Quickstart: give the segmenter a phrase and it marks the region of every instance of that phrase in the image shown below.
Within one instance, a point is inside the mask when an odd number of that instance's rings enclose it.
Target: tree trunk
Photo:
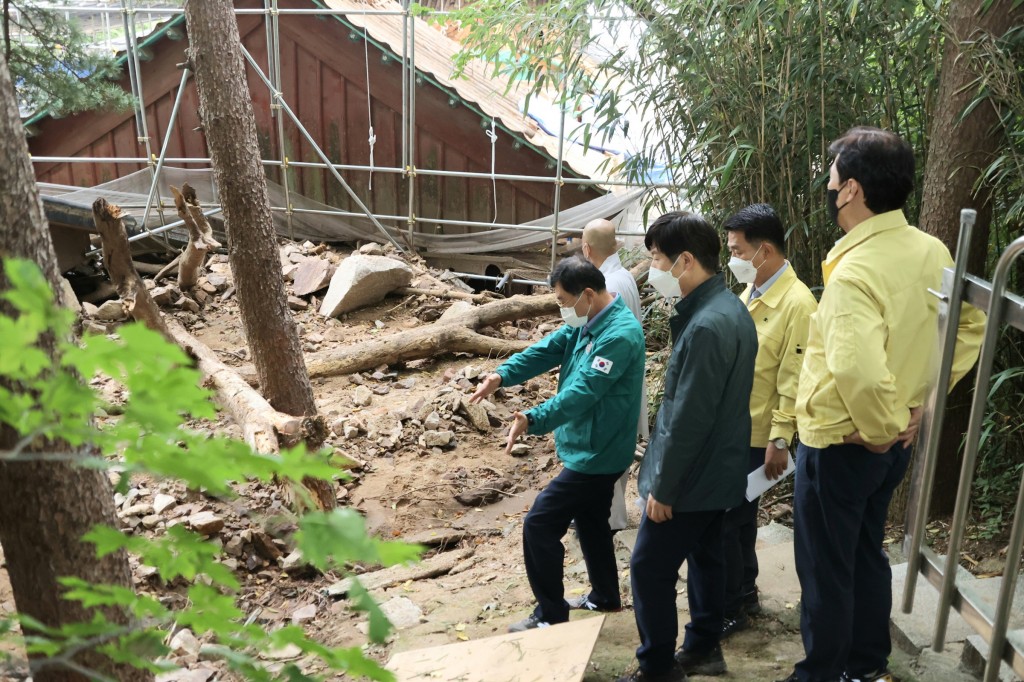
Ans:
[[[136,269],[131,257],[131,249],[123,222],[123,213],[119,207],[99,197],[93,204],[93,220],[102,240],[103,261],[111,281],[114,285],[121,300],[126,314],[133,319],[143,322],[149,328],[159,332],[169,341],[174,342],[163,320],[158,307],[150,295]]]
[[[232,3],[225,0],[186,0],[185,13],[190,44],[189,55],[199,96],[200,112],[226,222],[230,260],[242,321],[262,392],[274,409],[292,415],[316,418],[317,411],[296,328],[288,305],[258,141],[252,102],[245,74],[240,39]],[[333,485],[328,481],[308,481],[315,498],[329,508],[334,506]]]
[[[1013,8],[1014,0],[998,0],[985,12],[981,11],[986,0],[956,0],[949,5],[948,27],[932,123],[922,194],[922,206],[919,222],[920,228],[940,239],[955,253],[959,231],[959,216],[961,208],[975,208],[978,212],[967,268],[973,274],[984,275],[992,210],[990,185],[982,184],[976,187],[982,172],[994,158],[1006,134],[995,108],[989,101],[976,106],[965,119],[960,118],[978,92],[971,84],[980,74],[962,45],[985,34],[998,37],[1024,20],[1024,6]],[[963,378],[949,397],[941,437],[940,464],[936,472],[931,512],[937,514],[950,513],[954,507],[962,460],[961,440],[968,424],[973,373]],[[905,520],[910,475],[894,495],[889,517],[892,522],[901,523]]]
[[[371,369],[383,365],[430,357],[445,353],[464,352],[491,357],[506,357],[526,349],[530,344],[526,342],[501,339],[477,333],[459,324],[446,323],[431,325],[398,333],[382,338],[346,346],[337,351],[314,354],[307,358],[307,367],[312,377],[338,376]]]
[[[203,270],[208,251],[221,246],[213,237],[212,229],[198,201],[195,191],[188,183],[184,183],[180,191],[176,187],[171,186],[178,215],[184,221],[189,233],[189,241],[179,263],[178,285],[180,290],[187,293],[196,286]]]
[[[515,296],[474,307],[463,303],[456,303],[466,308],[451,308],[437,323],[344,347],[338,351],[329,351],[307,356],[307,365],[310,375],[318,377],[348,374],[387,364],[428,357],[451,352],[469,352],[481,355],[507,356],[525,349],[531,344],[491,337],[475,332],[480,328],[514,320],[533,318],[555,312],[558,307],[553,294],[541,296]]]
[[[117,526],[111,485],[104,471],[52,462],[0,462],[0,538],[18,611],[53,627],[91,620],[93,611],[82,608],[80,603],[61,599],[63,588],[57,583],[59,577],[72,576],[94,583],[109,584],[131,589],[133,585],[126,553],[119,552],[97,559],[94,546],[80,541],[81,536],[96,525]],[[60,273],[35,180],[6,61],[0,57],[0,254],[34,260],[42,269],[59,303],[63,300]],[[121,680],[151,680],[152,674],[113,661],[94,651],[85,651],[74,659],[77,664],[110,678]],[[39,661],[31,673],[36,682],[68,682],[88,679],[85,675]],[[19,436],[6,425],[0,425],[0,450],[11,450]],[[107,619],[119,625],[130,625],[129,614],[119,610],[106,610]],[[66,443],[48,443],[42,446],[49,451],[72,451]],[[14,314],[10,306],[0,300],[0,312]],[[10,286],[0,272],[0,291]],[[53,351],[52,339],[47,350]]]

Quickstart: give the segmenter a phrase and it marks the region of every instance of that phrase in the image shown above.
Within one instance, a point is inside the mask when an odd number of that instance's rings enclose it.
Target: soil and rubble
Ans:
[[[330,427],[327,444],[347,459],[346,477],[335,485],[337,503],[359,510],[374,535],[422,544],[429,549],[419,565],[355,568],[397,629],[386,645],[368,647],[369,654],[385,662],[393,652],[501,634],[533,606],[521,559],[521,524],[532,500],[559,468],[551,437],[525,436],[508,457],[503,453],[510,414],[548,399],[557,390],[555,373],[502,389],[477,406],[467,402],[479,380],[498,365],[502,359],[450,354],[377,367],[371,371],[312,379],[317,405]],[[233,499],[213,498],[175,482],[137,476],[124,494],[115,493],[119,522],[126,532],[156,537],[178,523],[208,537],[222,548],[221,561],[241,580],[240,605],[249,620],[270,628],[296,623],[327,645],[350,646],[366,642],[364,617],[349,610],[345,575],[319,574],[303,562],[292,540],[297,522],[280,488],[252,482],[238,482]],[[450,310],[472,306],[473,290],[429,268],[417,257],[402,257],[389,245],[365,244],[355,255],[308,242],[280,247],[289,296],[305,353],[317,353],[428,325]],[[173,281],[144,281],[159,306],[243,376],[251,369],[226,255],[213,255],[195,287],[184,294]],[[734,680],[768,680],[784,676],[801,653],[795,599],[768,606],[753,628],[730,639],[724,647]],[[613,680],[632,664],[637,638],[631,608],[609,615],[585,680]],[[365,297],[374,303],[343,312],[327,298],[345,258],[361,259],[361,269],[393,273],[377,279],[387,291]],[[169,633],[173,660],[184,668],[160,679],[196,682],[225,678],[223,665],[204,654],[202,639],[186,629]],[[171,606],[185,603],[186,585],[180,580],[162,584],[154,569],[131,560],[137,588]],[[488,336],[533,343],[560,324],[556,315],[518,320],[484,330]],[[83,326],[93,333],[113,333],[126,314],[117,300],[83,307]],[[572,532],[566,538],[566,592],[581,594],[587,587],[585,566]],[[616,540],[622,589],[629,606],[629,531],[623,531]],[[98,378],[93,382],[111,405],[118,405],[123,388],[111,380]],[[239,437],[242,430],[223,416],[217,421],[189,425]],[[14,610],[6,576],[0,573],[0,610]],[[297,648],[264,653],[278,664],[301,658]],[[315,658],[298,660],[305,672],[322,672]],[[685,586],[680,582],[679,604],[685,610]],[[634,528],[640,512],[630,505]],[[346,275],[345,287],[358,286]]]

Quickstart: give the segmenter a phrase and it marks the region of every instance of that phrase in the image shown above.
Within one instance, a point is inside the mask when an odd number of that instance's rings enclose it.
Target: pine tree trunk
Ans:
[[[112,488],[105,472],[54,462],[0,462],[0,538],[18,611],[51,626],[91,620],[92,614],[77,602],[62,600],[58,577],[73,576],[94,583],[111,584],[129,588],[133,586],[126,554],[120,552],[97,559],[94,546],[80,541],[81,536],[96,525],[117,526]],[[6,62],[0,56],[0,254],[29,259],[40,265],[59,302],[62,298],[60,273],[37,188]],[[75,662],[107,677],[122,680],[151,680],[152,674],[113,662],[92,650],[77,656]],[[76,681],[88,678],[68,669],[45,665],[41,660],[32,667],[35,682]],[[0,425],[0,450],[10,450],[19,438],[7,425]],[[107,618],[118,625],[129,625],[129,617],[125,612],[106,610]],[[48,443],[45,450],[71,452],[67,443]],[[12,308],[0,300],[0,313],[13,314]],[[9,286],[0,272],[0,292]]]
[[[264,171],[261,161],[252,102],[247,83],[239,33],[231,2],[224,0],[186,0],[185,13],[190,43],[189,54],[200,102],[200,117],[208,144],[225,219],[230,260],[243,325],[262,392],[275,410],[297,416],[315,417],[317,411],[296,328],[287,301]],[[335,507],[333,487],[329,481],[304,481],[323,508]]]
[[[959,120],[978,91],[970,85],[979,75],[972,61],[961,49],[962,43],[985,34],[1001,36],[1012,26],[1024,21],[1024,6],[1013,9],[1014,0],[997,0],[985,13],[981,12],[986,0],[956,0],[949,5],[948,22],[950,33],[946,39],[925,170],[919,226],[923,230],[939,238],[954,252],[957,245],[961,208],[975,208],[978,212],[968,263],[969,273],[984,275],[991,215],[991,187],[982,184],[976,188],[981,173],[994,158],[1005,136],[996,108],[986,102],[976,106],[966,118]],[[931,513],[936,514],[950,513],[954,507],[962,460],[961,440],[968,424],[973,378],[972,372],[963,379],[949,396],[940,443],[939,462],[933,491]],[[906,477],[890,508],[890,520],[899,524],[905,520],[910,475]]]

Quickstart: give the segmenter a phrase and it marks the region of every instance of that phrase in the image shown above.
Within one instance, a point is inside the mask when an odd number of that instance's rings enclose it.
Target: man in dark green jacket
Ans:
[[[509,627],[514,632],[567,621],[570,608],[612,612],[622,608],[609,517],[614,484],[631,464],[635,449],[645,358],[645,339],[639,322],[618,296],[607,291],[602,273],[587,261],[570,257],[557,265],[549,278],[566,324],[526,350],[513,356],[483,381],[470,400],[475,403],[502,386],[514,385],[560,366],[558,392],[553,398],[523,413],[516,413],[507,441],[507,452],[521,433],[542,434],[554,430],[556,450],[564,468],[541,492],[524,520],[523,541],[526,572],[538,604],[531,616]],[[564,599],[563,576],[564,548],[560,542],[573,518],[591,582],[592,592],[569,603]]]
[[[664,297],[681,296],[670,322],[674,346],[665,373],[664,396],[638,478],[638,490],[646,506],[631,560],[631,581],[641,646],[637,650],[639,669],[622,680],[669,682],[686,679],[687,674],[717,675],[727,671],[719,644],[724,614],[725,582],[722,548],[722,522],[726,510],[744,501],[748,467],[751,424],[749,405],[757,346],[756,327],[742,302],[726,288],[722,274],[717,274],[721,244],[717,233],[700,215],[671,212],[658,218],[648,229],[645,242],[653,258],[648,282]],[[682,648],[673,656],[677,636],[676,583],[683,560],[688,566],[687,591],[691,619]]]

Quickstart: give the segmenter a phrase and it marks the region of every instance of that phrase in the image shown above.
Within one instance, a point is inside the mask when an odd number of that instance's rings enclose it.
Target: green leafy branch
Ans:
[[[0,316],[0,421],[19,433],[18,444],[0,458],[36,459],[61,458],[84,466],[122,469],[123,486],[132,472],[177,479],[215,495],[233,495],[231,481],[301,481],[303,477],[341,477],[328,452],[310,453],[300,446],[274,454],[257,453],[240,441],[184,427],[185,420],[216,418],[216,409],[191,360],[176,346],[139,324],[122,325],[116,337],[89,336],[77,341],[71,336],[72,314],[55,306],[53,295],[38,267],[28,261],[9,259],[3,265],[11,287],[0,295],[16,312],[11,316]],[[22,614],[19,620],[34,667],[59,665],[94,679],[104,679],[96,672],[83,669],[74,656],[85,649],[96,649],[115,661],[158,672],[170,668],[167,629],[182,626],[211,641],[204,653],[224,660],[232,670],[251,680],[310,679],[293,663],[273,673],[258,654],[292,644],[330,668],[379,680],[393,679],[387,671],[366,656],[360,647],[330,648],[308,639],[300,627],[287,627],[270,632],[246,620],[237,603],[239,580],[221,561],[220,547],[177,524],[153,539],[123,533],[110,527],[96,527],[83,538],[96,546],[98,557],[125,550],[156,569],[162,580],[188,582],[186,608],[172,610],[158,600],[115,585],[91,584],[76,578],[63,579],[64,598],[79,602],[93,614],[92,620],[51,628]],[[417,560],[422,548],[369,537],[362,517],[351,508],[305,514],[299,520],[295,541],[305,560],[321,571],[346,570],[355,563],[388,566]],[[119,415],[97,428],[94,414],[106,403],[88,381],[105,376],[122,384],[126,398]],[[370,640],[383,642],[391,626],[366,590],[357,585],[350,591],[351,607],[368,615]],[[107,619],[104,611],[117,608],[131,615],[134,623],[126,628]]]

